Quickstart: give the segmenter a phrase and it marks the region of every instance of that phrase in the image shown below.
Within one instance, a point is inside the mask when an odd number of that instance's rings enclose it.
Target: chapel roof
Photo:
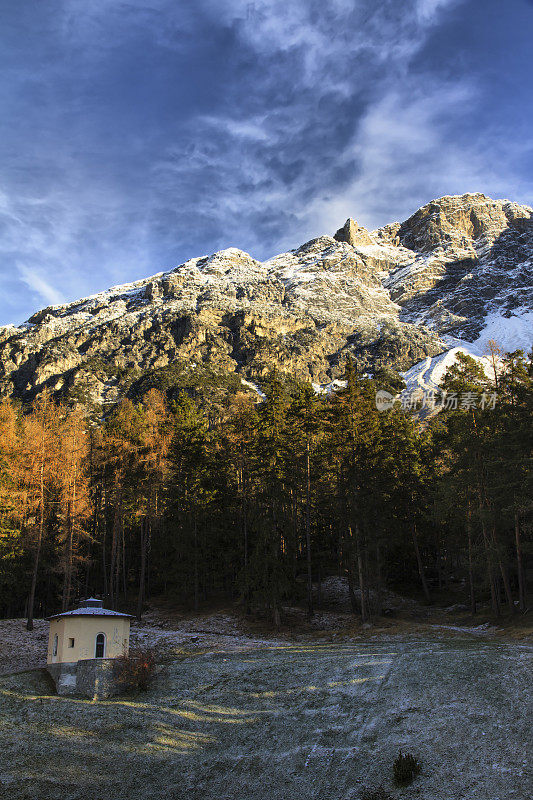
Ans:
[[[103,605],[101,600],[94,598],[89,598],[81,603],[80,607],[69,611],[53,615],[48,618],[49,620],[74,616],[103,616],[112,617],[131,618],[132,615],[103,608]]]

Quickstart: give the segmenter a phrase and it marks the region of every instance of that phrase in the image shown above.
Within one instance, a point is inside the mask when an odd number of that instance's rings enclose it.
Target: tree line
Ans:
[[[148,597],[167,596],[192,609],[221,598],[241,602],[244,610],[263,609],[277,627],[281,624],[284,603],[303,602],[310,617],[320,603],[321,581],[332,574],[346,577],[352,609],[367,623],[380,614],[386,588],[420,595],[429,602],[453,586],[474,613],[480,603],[490,603],[493,612],[526,610],[532,547],[531,461],[532,451],[533,372],[531,361],[520,351],[499,355],[490,380],[475,360],[461,355],[444,377],[442,392],[472,397],[484,390],[495,395],[493,405],[453,404],[429,419],[396,404],[388,412],[376,409],[376,390],[385,389],[396,395],[402,384],[396,373],[381,371],[371,378],[358,374],[351,360],[346,367],[346,387],[329,395],[317,395],[310,385],[290,383],[275,373],[270,378],[263,403],[237,391],[215,415],[184,390],[174,399],[153,388],[138,403],[125,398],[103,418],[78,406],[60,405],[44,393],[28,408],[7,399],[0,404],[0,616],[26,616],[31,630],[34,617],[68,609],[81,597],[99,593],[111,608],[132,608],[140,619]]]

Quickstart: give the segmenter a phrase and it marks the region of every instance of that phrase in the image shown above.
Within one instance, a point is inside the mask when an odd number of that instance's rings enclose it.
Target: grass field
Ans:
[[[359,797],[362,788],[382,783],[394,796],[432,800],[528,800],[533,797],[532,754],[533,647],[525,645],[455,639],[444,642],[432,641],[399,643],[274,645],[260,649],[198,654],[166,661],[152,690],[140,697],[95,703],[52,695],[40,673],[0,677],[0,795],[11,798],[107,800],[182,800],[302,800]],[[408,789],[393,788],[391,764],[400,748],[414,752],[424,764],[421,776]]]

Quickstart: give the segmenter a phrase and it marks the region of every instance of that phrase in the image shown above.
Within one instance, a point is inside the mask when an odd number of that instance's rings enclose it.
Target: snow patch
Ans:
[[[446,372],[455,362],[459,353],[463,353],[472,357],[482,365],[488,377],[492,377],[491,364],[488,357],[478,355],[475,350],[467,341],[460,346],[456,346],[434,357],[428,357],[422,361],[417,363],[404,373],[400,373],[404,380],[408,390],[420,389],[424,391],[433,391],[439,388]]]
[[[312,388],[316,394],[327,395],[331,394],[333,392],[343,389],[347,387],[347,381],[336,379],[326,384],[312,383]]]
[[[527,355],[533,346],[533,311],[526,311],[520,315],[513,315],[509,317],[502,316],[497,310],[488,314],[485,320],[485,327],[480,335],[473,345],[479,351],[487,351],[489,340],[493,340],[507,353],[521,348]]]
[[[527,356],[533,346],[533,312],[527,311],[519,315],[505,317],[495,310],[486,316],[484,327],[479,337],[473,342],[447,336],[441,337],[446,344],[451,345],[450,349],[432,358],[428,357],[414,365],[402,375],[409,390],[420,389],[430,391],[438,388],[447,370],[456,360],[459,353],[467,354],[476,360],[483,368],[488,378],[494,378],[491,360],[488,354],[491,339],[506,353],[522,348]]]
[[[266,396],[257,385],[243,378],[241,378],[241,384],[252,389],[254,391],[255,391],[262,400],[266,400]]]

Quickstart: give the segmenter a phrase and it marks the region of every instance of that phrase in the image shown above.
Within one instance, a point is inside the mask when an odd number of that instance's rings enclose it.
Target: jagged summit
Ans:
[[[342,376],[346,357],[351,353],[362,370],[388,365],[405,371],[421,360],[434,358],[460,343],[481,349],[485,330],[498,331],[503,347],[530,342],[533,325],[533,220],[531,208],[505,200],[493,200],[479,193],[432,200],[403,223],[392,223],[370,233],[351,219],[333,236],[321,236],[262,263],[236,247],[191,260],[170,270],[73,302],[40,310],[22,326],[0,328],[0,393],[30,399],[46,387],[61,395],[85,386],[93,400],[114,400],[148,371],[170,369],[177,363],[202,364],[249,381],[259,381],[273,368],[323,385]]]
[[[358,223],[351,218],[348,218],[343,227],[337,230],[334,237],[336,241],[346,242],[352,246],[359,246],[372,245],[375,243],[368,231],[363,226],[359,226]]]
[[[480,193],[457,196],[446,196],[431,202],[421,208],[399,227],[398,234],[400,242],[407,247],[427,253],[437,247],[441,247],[446,250],[464,250],[465,255],[475,256],[482,245],[491,245],[502,233],[510,228],[521,230],[531,219],[532,209],[507,200],[494,200]]]

